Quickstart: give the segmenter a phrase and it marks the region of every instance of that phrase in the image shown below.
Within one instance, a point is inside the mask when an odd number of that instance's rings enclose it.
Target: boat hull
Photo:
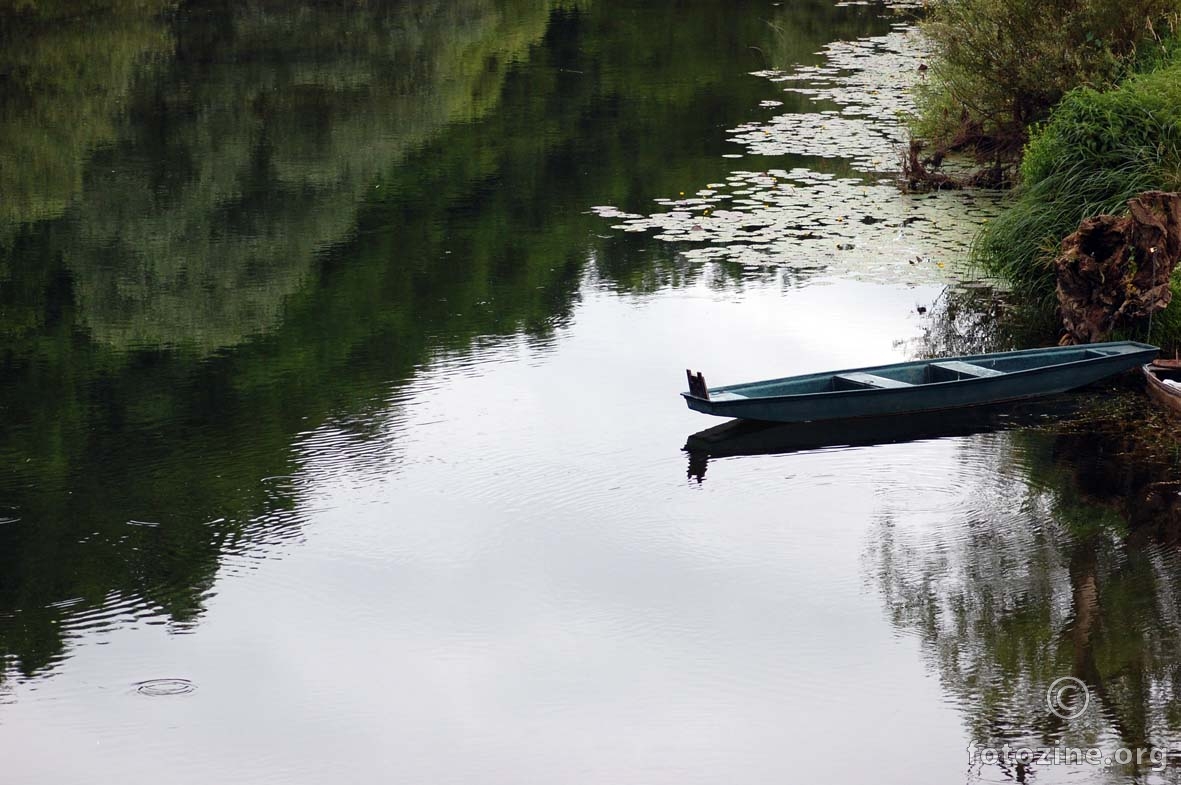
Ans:
[[[1135,342],[1119,342],[1078,347],[1061,347],[923,361],[830,372],[710,389],[710,399],[682,393],[690,409],[715,416],[772,422],[797,423],[909,414],[1025,400],[1069,391],[1151,362],[1159,348]],[[825,379],[850,378],[867,375],[922,379],[932,366],[964,365],[1011,369],[980,377],[920,381],[895,387],[864,389],[829,389],[793,394],[757,394],[767,390],[817,387],[825,384]]]
[[[1157,404],[1177,414],[1181,414],[1181,391],[1176,390],[1165,384],[1160,377],[1160,373],[1179,376],[1176,366],[1155,367],[1151,365],[1143,365],[1142,370],[1146,383],[1146,391],[1149,397]]]

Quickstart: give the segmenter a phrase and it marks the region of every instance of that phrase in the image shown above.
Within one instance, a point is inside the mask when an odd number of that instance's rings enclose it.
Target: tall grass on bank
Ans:
[[[1026,296],[1047,302],[1053,297],[1055,281],[1052,264],[1063,238],[1076,230],[1083,219],[1102,213],[1122,214],[1127,200],[1143,191],[1155,189],[1170,191],[1181,189],[1181,56],[1152,72],[1130,78],[1117,88],[1102,92],[1084,87],[1070,92],[1053,111],[1048,123],[1034,130],[1021,165],[1021,184],[1010,207],[976,236],[972,256],[987,272],[1005,279]]]

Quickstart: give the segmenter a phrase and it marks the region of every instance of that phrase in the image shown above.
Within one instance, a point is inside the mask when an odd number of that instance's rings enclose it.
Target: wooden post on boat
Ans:
[[[694,397],[709,400],[709,392],[703,375],[700,371],[695,374],[691,370],[687,369],[686,370],[690,395]]]

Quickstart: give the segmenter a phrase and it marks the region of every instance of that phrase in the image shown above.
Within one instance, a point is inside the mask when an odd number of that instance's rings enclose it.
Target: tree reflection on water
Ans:
[[[986,453],[965,449],[964,460],[988,462],[987,471],[975,472],[960,504],[923,520],[886,510],[878,521],[869,560],[894,625],[921,640],[930,666],[963,709],[970,737],[982,745],[1041,746],[1060,745],[1175,749],[1181,741],[1181,447],[1168,416],[1155,411],[1135,389],[1109,389],[1093,396],[1080,415],[1044,427],[1006,433],[1006,450]],[[1075,676],[1087,684],[1093,701],[1083,716],[1069,722],[1052,713],[1046,703],[1047,687],[1061,676]],[[1134,766],[1116,771],[1119,776],[1134,774]]]

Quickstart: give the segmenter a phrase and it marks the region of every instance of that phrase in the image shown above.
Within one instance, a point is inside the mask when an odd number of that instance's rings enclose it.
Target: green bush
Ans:
[[[1083,219],[1102,213],[1122,213],[1127,200],[1145,190],[1157,189],[1169,191],[1181,189],[1181,56],[1171,62],[1150,73],[1132,77],[1117,88],[1102,92],[1084,87],[1070,92],[1054,110],[1048,122],[1034,131],[1021,163],[1021,184],[1010,207],[976,236],[973,257],[989,272],[1009,280],[1020,292],[1047,301],[1054,293],[1054,276],[1051,264],[1062,239],[1074,231]]]
[[[918,91],[919,112],[913,127],[914,134],[942,146],[977,142],[1016,155],[1030,125],[1045,120],[1051,108],[1069,91],[1079,86],[1108,87],[1127,74],[1130,65],[1175,27],[1181,15],[1181,0],[935,0],[923,28],[934,49],[926,79]]]

